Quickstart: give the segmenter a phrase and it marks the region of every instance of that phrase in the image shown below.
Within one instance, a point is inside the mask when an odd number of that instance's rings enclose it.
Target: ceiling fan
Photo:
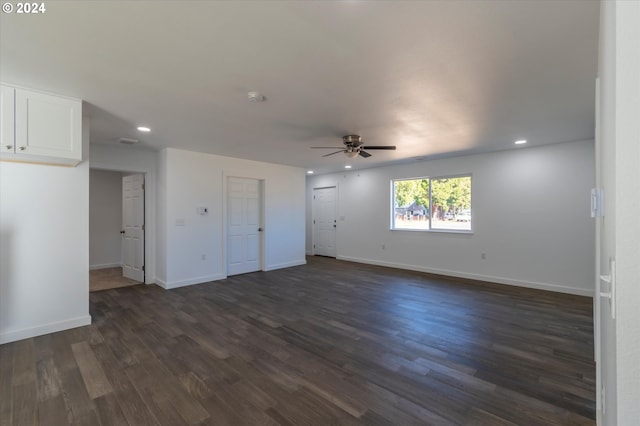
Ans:
[[[338,148],[339,150],[322,156],[326,157],[343,152],[347,157],[352,158],[359,156],[366,158],[372,156],[365,150],[396,150],[396,146],[364,146],[360,135],[347,135],[342,137],[344,148],[340,147],[310,147],[313,149],[334,149]]]

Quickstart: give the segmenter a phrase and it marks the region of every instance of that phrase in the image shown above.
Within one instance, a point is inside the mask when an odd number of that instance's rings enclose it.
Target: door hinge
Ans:
[[[316,198],[315,194],[313,197],[314,201]]]
[[[313,220],[313,224],[316,224],[316,222],[317,221]]]
[[[142,228],[143,232],[145,230],[145,226],[143,223]]]
[[[145,267],[143,264],[142,269],[142,271],[145,271]]]
[[[314,250],[316,247],[315,243],[313,246]]]
[[[144,191],[145,188],[145,183],[143,183],[141,187]]]

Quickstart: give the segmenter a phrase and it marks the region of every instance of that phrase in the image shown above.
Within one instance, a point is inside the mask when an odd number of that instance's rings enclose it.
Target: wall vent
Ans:
[[[119,141],[119,143],[124,144],[131,145],[135,144],[139,142],[137,139],[124,138],[120,138]]]

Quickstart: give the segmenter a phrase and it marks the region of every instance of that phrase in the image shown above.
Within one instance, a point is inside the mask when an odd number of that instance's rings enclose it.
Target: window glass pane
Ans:
[[[412,179],[410,180],[394,180],[394,229],[410,229],[429,230],[429,179]]]
[[[471,176],[464,177],[431,179],[431,200],[433,207],[431,228],[436,229],[459,230],[471,230]]]

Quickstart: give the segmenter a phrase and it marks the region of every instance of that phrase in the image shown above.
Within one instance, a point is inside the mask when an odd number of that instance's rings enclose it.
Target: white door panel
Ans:
[[[327,188],[318,188],[313,190],[313,234],[314,254],[332,257],[336,257],[335,235],[337,223],[336,218],[336,187],[329,187]]]
[[[123,177],[123,188],[122,192],[123,200],[123,228],[124,232],[122,240],[123,270],[123,276],[137,281],[144,282],[144,175],[140,174]]]
[[[227,184],[227,276],[257,271],[261,269],[261,227],[262,219],[261,210],[262,202],[260,181],[255,179],[229,177]]]
[[[260,240],[259,242],[259,236],[255,234],[247,235],[247,262],[258,262]]]

